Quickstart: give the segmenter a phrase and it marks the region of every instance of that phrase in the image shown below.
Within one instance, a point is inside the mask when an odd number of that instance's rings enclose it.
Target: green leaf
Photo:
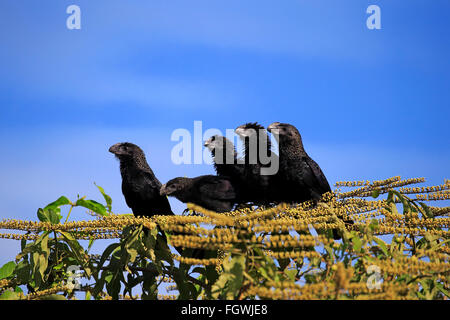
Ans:
[[[382,240],[378,238],[374,237],[373,240],[377,243],[384,254],[385,256],[389,256],[389,252],[387,248],[386,243]]]
[[[434,215],[429,206],[428,206],[424,203],[423,202],[419,202],[419,205],[422,207],[423,211],[425,217],[430,218],[434,218]]]
[[[397,214],[399,213],[395,202],[391,202],[389,206],[389,208],[392,214]]]
[[[65,265],[65,263],[61,262],[62,263],[57,264],[59,265],[53,266],[53,270],[61,270]]]
[[[45,222],[49,222],[52,224],[58,224],[62,218],[62,216],[60,213],[60,208],[56,207],[47,207],[43,209],[39,208],[37,212],[37,215],[40,221]]]
[[[99,190],[103,196],[106,202],[106,207],[108,212],[111,212],[112,210],[112,198],[108,195],[107,195],[102,187],[97,185],[94,183]]]
[[[353,250],[356,252],[360,252],[362,247],[362,243],[361,239],[357,236],[354,236],[352,239],[353,246]]]
[[[19,283],[28,283],[30,278],[31,270],[30,264],[29,264],[27,260],[22,260],[24,261],[20,261],[16,268],[16,272],[17,280]]]
[[[93,200],[86,200],[82,198],[80,199],[78,199],[76,203],[76,206],[81,206],[86,208],[102,216],[108,216],[108,214],[105,207],[101,204]]]
[[[130,263],[134,263],[137,257],[138,253],[136,249],[132,248],[127,248],[127,251],[129,255],[129,261]]]
[[[45,210],[41,208],[39,208],[37,212],[37,216],[40,221],[43,222],[49,222],[48,211]]]
[[[57,208],[63,205],[67,205],[71,204],[71,202],[67,197],[63,196],[62,196],[55,201],[47,205],[44,209],[47,208]]]
[[[333,260],[334,260],[335,255],[334,254],[332,248],[328,245],[324,245],[324,247],[328,254],[330,259]],[[358,240],[360,241],[359,238]],[[360,249],[359,247],[359,249],[358,252]]]
[[[372,196],[373,198],[377,198],[380,194],[380,189],[374,189],[372,192]]]
[[[241,255],[237,255],[231,259],[225,259],[223,264],[224,268],[224,272],[220,275],[219,279],[215,282],[212,288],[213,293],[213,297],[217,299],[217,298],[221,297],[227,299],[235,299],[242,285],[243,279],[243,273],[245,269],[245,256]]]
[[[11,276],[13,273],[16,267],[16,263],[15,265],[14,261],[10,261],[2,266],[0,269],[0,280]]]
[[[113,274],[111,273],[105,276],[105,281],[108,283],[110,283],[111,279],[112,281]]]
[[[88,247],[87,251],[89,252],[95,240],[92,238],[89,239]]]
[[[378,228],[379,230],[379,223],[377,219],[372,219],[369,225],[370,230],[373,232],[377,230]],[[394,206],[395,208],[395,205]]]
[[[199,273],[201,275],[205,275],[206,273],[206,269],[203,267],[195,267],[191,272],[191,274]]]
[[[125,282],[122,268],[123,266],[119,267],[121,268],[115,268],[115,270],[113,271],[111,280],[107,283],[106,288],[108,293],[113,299],[118,300],[118,296],[120,291],[121,286],[121,282]]]
[[[266,269],[263,267],[259,267],[258,270],[259,273],[265,278],[270,281],[271,280],[272,280],[267,273]]]
[[[409,213],[411,210],[411,206],[409,202],[405,197],[404,195],[403,195],[399,192],[395,190],[392,190],[393,193],[399,198],[402,203],[403,207],[403,214]]]
[[[48,236],[50,233],[50,231],[46,231],[37,239],[32,247],[34,250],[30,252],[31,254],[31,261],[32,275],[37,287],[40,287],[44,279],[44,275],[48,265],[49,248],[48,247]]]
[[[19,298],[19,293],[8,290],[7,290],[0,296],[0,300],[18,300]]]
[[[50,222],[53,224],[58,224],[62,218],[60,206],[64,205],[68,205],[72,203],[70,201],[66,196],[62,196],[55,201],[47,205],[46,207],[42,209],[38,209],[38,213],[37,214],[40,221],[46,222]]]
[[[27,240],[26,239],[22,239],[21,242],[21,250],[23,251],[25,249],[27,242]]]
[[[287,275],[290,280],[294,282],[296,279],[297,273],[298,275],[298,270],[294,269],[290,269],[292,270],[286,270],[283,272]]]
[[[100,259],[98,266],[99,270],[101,268],[108,257],[116,250],[120,247],[120,244],[118,243],[114,243],[110,245],[109,245],[104,251]]]
[[[132,230],[130,234],[126,237],[125,242],[125,248],[128,249],[132,247],[137,243],[135,242],[139,242],[139,237],[142,232],[142,226],[140,226],[134,230]]]
[[[44,280],[44,274],[46,270],[48,265],[48,261],[44,255],[39,253],[40,252],[34,252],[32,255],[32,260],[31,260],[33,268],[33,277],[36,283],[37,288],[38,286],[39,288]]]
[[[41,278],[44,279],[44,274],[46,270],[48,265],[48,261],[45,255],[39,255],[38,264],[38,270],[41,275]]]
[[[218,279],[219,275],[215,267],[210,265],[205,267],[206,271],[206,276],[207,280],[211,283],[213,283]]]
[[[394,200],[394,195],[392,191],[392,190],[388,192],[387,200],[386,198],[388,204],[392,203]]]
[[[60,213],[60,208],[58,208],[54,209],[50,208],[45,209],[49,211],[49,218],[51,223],[54,224],[58,224],[62,218],[62,216]]]
[[[35,241],[35,245],[38,246],[38,250],[39,252],[44,254],[47,256],[48,256],[50,252],[48,246],[48,237],[50,233],[50,231],[46,231]]]
[[[450,292],[444,288],[444,286],[440,283],[435,283],[436,289],[437,287],[440,291],[442,293],[448,298],[450,298]]]
[[[77,260],[78,265],[83,266],[85,265],[85,252],[83,248],[75,238],[68,232],[64,232],[60,231],[60,233],[64,238],[64,239],[67,243],[71,249],[71,253],[73,254],[73,258]],[[84,270],[87,274],[89,277],[90,275],[88,273],[88,269],[84,268]]]
[[[290,259],[288,258],[286,259],[277,259],[280,266],[280,269],[281,271],[286,269],[286,268],[290,263]]]

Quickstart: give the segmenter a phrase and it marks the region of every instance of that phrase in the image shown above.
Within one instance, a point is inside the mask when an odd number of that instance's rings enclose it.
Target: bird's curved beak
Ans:
[[[112,154],[117,154],[119,147],[120,143],[116,143],[118,144],[115,144],[109,148],[109,152],[114,153]]]
[[[207,147],[211,144],[212,140],[211,142],[211,138],[209,139],[204,142],[204,146]]]
[[[278,127],[280,124],[280,122],[274,122],[268,126],[267,129],[270,133],[272,131],[270,130],[278,129]]]
[[[246,131],[244,127],[243,126],[239,126],[239,127],[235,129],[235,133],[240,136],[246,136]]]
[[[166,195],[167,193],[166,184],[165,184],[161,186],[160,191],[160,195]]]

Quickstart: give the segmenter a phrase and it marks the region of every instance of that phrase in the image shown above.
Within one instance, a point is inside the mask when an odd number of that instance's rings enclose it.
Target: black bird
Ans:
[[[163,195],[172,196],[185,203],[193,203],[206,209],[218,212],[226,212],[232,210],[236,201],[236,193],[231,181],[229,178],[225,177],[210,175],[205,175],[193,178],[178,177],[169,181],[161,187],[160,194]]]
[[[230,178],[236,193],[237,203],[239,201],[244,170],[244,167],[242,163],[238,163],[237,154],[235,147],[232,141],[231,141],[225,137],[218,135],[214,135],[204,142],[204,146],[208,148],[213,158],[215,170],[218,176],[226,177]]]
[[[238,163],[237,154],[235,147],[232,141],[231,141],[225,137],[218,135],[214,135],[205,141],[204,145],[210,151],[214,161],[214,167],[216,172],[218,176],[238,177],[242,175],[244,169],[243,165]]]
[[[135,216],[141,216],[150,217],[154,215],[174,215],[171,209],[170,204],[166,196],[160,195],[161,184],[147,163],[145,155],[142,149],[138,146],[128,142],[114,144],[109,148],[109,152],[113,153],[120,161],[120,170],[122,178],[122,190],[126,203],[132,210]],[[202,257],[203,253],[202,250],[194,250],[192,256],[198,258]],[[183,250],[179,247],[174,248],[181,254]],[[167,241],[164,232],[161,231],[165,241]],[[180,234],[175,232],[173,234]]]
[[[126,203],[132,209],[134,216],[143,216],[150,217],[154,215],[173,215],[168,198],[159,194],[161,184],[154,174],[148,164],[144,153],[140,147],[134,144],[127,142],[123,143],[118,143],[110,147],[109,152],[113,153],[120,161],[120,170],[122,178],[122,192],[125,198]]]
[[[312,159],[309,156],[304,149],[301,136],[299,132],[295,126],[285,123],[274,122],[268,127],[268,131],[275,135],[278,135],[280,168],[279,167],[277,188],[278,188],[281,201],[291,203],[299,203],[310,200],[317,201],[321,198],[324,193],[332,191],[324,174],[318,164]],[[334,229],[333,234],[336,240],[340,237]],[[354,223],[351,221],[344,221],[348,223]]]
[[[275,202],[274,191],[271,186],[272,181],[275,177],[278,170],[278,156],[272,152],[270,139],[264,127],[257,123],[247,123],[240,126],[235,130],[244,144],[244,163],[243,184],[245,185],[243,197],[247,200],[256,204],[266,204],[271,202]]]
[[[279,145],[279,152],[280,166],[278,175],[282,180],[286,190],[284,193],[285,197],[282,201],[299,203],[308,200],[319,200],[324,193],[331,191],[330,185],[318,164],[305,152],[303,145],[301,136],[297,129],[292,125],[284,123],[274,122],[268,128],[269,132],[276,134],[278,133]]]

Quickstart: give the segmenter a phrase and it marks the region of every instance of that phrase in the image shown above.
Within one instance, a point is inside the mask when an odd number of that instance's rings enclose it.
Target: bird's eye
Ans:
[[[212,136],[211,141],[215,141],[215,136]]]

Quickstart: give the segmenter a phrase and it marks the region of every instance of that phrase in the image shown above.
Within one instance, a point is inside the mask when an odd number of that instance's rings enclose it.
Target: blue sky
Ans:
[[[73,199],[79,194],[101,201],[101,197],[93,183],[101,185],[113,198],[113,211],[124,213],[129,212],[121,193],[118,163],[108,151],[109,146],[119,141],[130,141],[142,146],[157,177],[164,182],[176,176],[194,176],[214,172],[210,165],[173,165],[170,159],[171,150],[176,143],[170,140],[171,133],[178,128],[192,130],[195,120],[203,121],[203,128],[232,129],[247,121],[257,121],[266,126],[275,121],[288,122],[297,126],[303,136],[305,148],[321,166],[331,185],[340,180],[376,180],[398,175],[405,177],[425,177],[429,184],[438,184],[449,177],[450,53],[450,3],[446,0],[420,1],[349,0],[223,1],[152,1],[84,0],[59,1],[3,0],[0,5],[0,135],[2,143],[0,162],[0,218],[36,219],[36,210],[64,194]],[[82,30],[66,29],[66,7],[75,3],[81,7]],[[381,7],[382,30],[366,29],[366,9],[371,3]],[[12,259],[20,245],[12,240],[0,240],[0,264]],[[171,199],[174,210],[181,212],[185,205]],[[73,219],[90,218],[80,211]]]

